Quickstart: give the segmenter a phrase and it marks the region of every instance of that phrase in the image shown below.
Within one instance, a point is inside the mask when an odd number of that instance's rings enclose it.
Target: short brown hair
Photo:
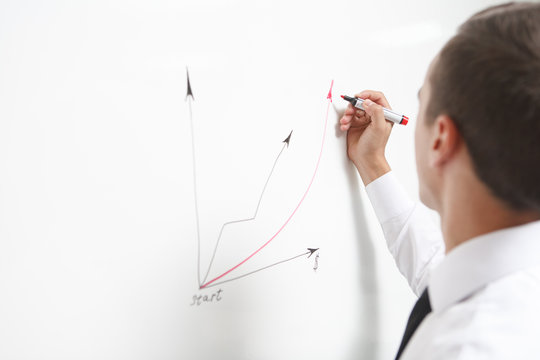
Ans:
[[[426,113],[428,121],[433,121],[437,115],[445,114],[452,118],[459,130],[468,149],[479,179],[485,183],[495,196],[503,200],[514,210],[540,210],[540,3],[510,3],[489,8],[473,16],[460,27],[457,33],[442,49],[429,79],[432,91]]]

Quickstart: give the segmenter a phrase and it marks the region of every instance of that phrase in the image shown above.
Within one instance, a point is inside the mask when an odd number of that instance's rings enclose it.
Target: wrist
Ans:
[[[391,170],[390,166],[384,156],[378,156],[380,157],[364,158],[360,161],[355,161],[354,164],[358,171],[360,175],[365,186],[367,185],[381,176],[387,173]]]

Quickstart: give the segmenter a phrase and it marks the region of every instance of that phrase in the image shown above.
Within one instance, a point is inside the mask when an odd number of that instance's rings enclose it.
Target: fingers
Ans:
[[[355,97],[358,97],[365,100],[368,99],[372,100],[375,103],[386,108],[391,109],[391,108],[386,98],[383,93],[379,91],[369,90],[365,90],[357,94],[355,94]]]
[[[349,104],[342,117],[340,120],[340,127],[342,131],[346,131],[353,127],[361,127],[367,125],[370,121],[370,120],[364,111],[356,108]]]
[[[385,129],[388,123],[393,124],[386,121],[383,110],[382,106],[376,103],[369,99],[366,99],[363,104],[366,113],[371,119],[374,126],[380,129]]]
[[[365,127],[372,122],[373,122],[376,127],[383,128],[387,126],[382,107],[391,108],[386,98],[382,92],[371,90],[364,90],[354,96],[365,100],[363,104],[365,111],[356,108],[349,104],[342,117],[340,120],[340,127],[342,131],[347,131],[352,127]]]
[[[350,128],[353,118],[355,114],[355,111],[351,104],[349,104],[342,117],[340,120],[340,127],[342,131],[346,131]]]

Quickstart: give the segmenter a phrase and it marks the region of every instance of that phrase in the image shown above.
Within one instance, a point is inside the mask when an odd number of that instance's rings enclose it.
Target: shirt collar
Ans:
[[[430,302],[434,312],[443,311],[451,305],[464,299],[489,283],[517,271],[540,264],[540,220],[523,225],[500,230],[476,237],[459,245],[447,254],[445,258],[431,273],[429,283]]]

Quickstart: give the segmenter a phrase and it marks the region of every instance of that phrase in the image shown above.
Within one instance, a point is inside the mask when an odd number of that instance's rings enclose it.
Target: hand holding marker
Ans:
[[[405,125],[408,123],[409,118],[405,115],[401,115],[388,109],[383,107],[383,111],[385,119],[394,123]],[[363,105],[364,100],[359,98],[355,98],[344,95],[340,95],[343,99],[349,102],[355,107],[359,109],[364,110]]]

